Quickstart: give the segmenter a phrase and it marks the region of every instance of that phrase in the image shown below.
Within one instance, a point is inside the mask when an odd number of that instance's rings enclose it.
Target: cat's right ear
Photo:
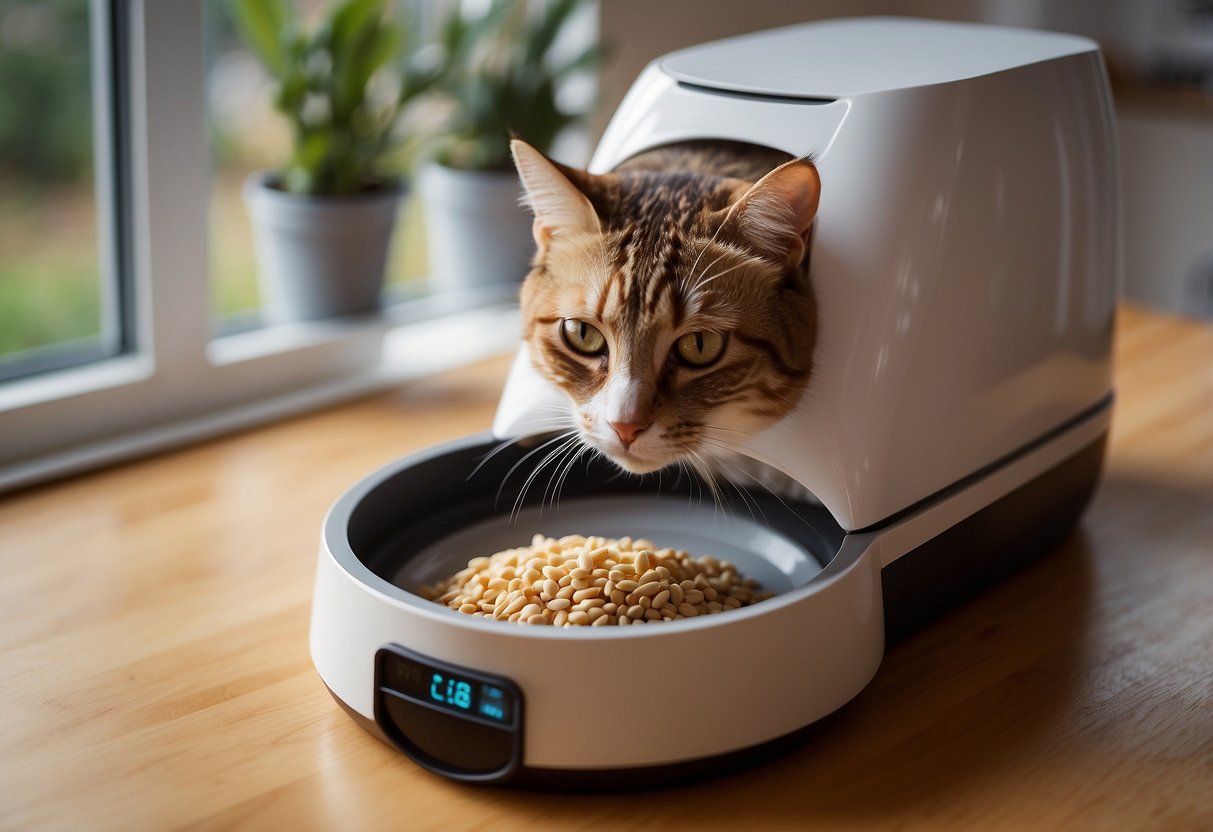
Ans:
[[[743,237],[759,252],[776,263],[800,264],[806,250],[811,227],[817,212],[821,186],[818,170],[809,159],[793,159],[774,169],[755,184],[729,209],[729,216],[735,217]]]
[[[533,234],[538,245],[544,247],[552,236],[585,232],[597,233],[601,231],[600,221],[589,199],[570,179],[560,167],[527,143],[519,139],[512,139],[511,146],[514,161],[526,193],[526,199],[534,214]]]

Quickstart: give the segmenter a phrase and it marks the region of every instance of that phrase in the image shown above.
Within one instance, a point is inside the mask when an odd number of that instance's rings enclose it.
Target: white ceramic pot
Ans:
[[[272,175],[264,171],[251,175],[244,184],[244,196],[253,221],[264,318],[269,323],[287,323],[377,311],[384,282],[389,245],[403,191],[402,185],[367,194],[334,198],[298,196],[271,186]]]
[[[430,163],[422,168],[418,177],[418,186],[424,202],[432,290],[436,292],[460,291],[485,286],[520,283],[527,273],[535,251],[531,230],[532,219],[528,210],[520,204],[521,186],[515,171],[479,171],[454,169]]]

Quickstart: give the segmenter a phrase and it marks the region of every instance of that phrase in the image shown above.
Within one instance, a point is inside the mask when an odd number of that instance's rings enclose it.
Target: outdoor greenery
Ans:
[[[0,6],[0,361],[6,355],[47,345],[94,337],[101,333],[101,300],[99,286],[95,211],[92,204],[92,128],[88,0],[5,0]]]
[[[45,257],[0,260],[0,357],[32,348],[97,336],[101,330],[101,314],[97,275],[94,262],[71,252],[48,252]]]
[[[89,0],[5,0],[0,7],[0,153],[0,176],[47,182],[75,181],[89,176],[92,168],[89,21]]]
[[[476,169],[501,169],[510,167],[510,135],[517,134],[542,151],[549,151],[559,133],[582,118],[584,114],[568,112],[560,107],[557,94],[561,84],[575,74],[596,67],[603,52],[597,43],[566,57],[554,57],[552,47],[575,12],[585,4],[585,0],[551,0],[547,2],[525,2],[521,0],[492,0],[484,16],[467,19],[457,7],[448,17],[440,37],[444,69],[435,82],[436,92],[448,100],[452,112],[436,140],[435,160],[452,167]]]

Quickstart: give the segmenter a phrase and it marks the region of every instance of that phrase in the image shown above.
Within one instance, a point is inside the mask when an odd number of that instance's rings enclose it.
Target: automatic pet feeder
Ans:
[[[673,53],[649,65],[619,108],[590,165],[599,173],[648,148],[698,137],[735,140],[816,158],[824,188],[811,257],[821,325],[811,399],[795,417],[748,441],[747,454],[782,470],[817,496],[823,506],[784,506],[755,492],[757,507],[722,516],[697,499],[694,482],[617,477],[607,462],[567,479],[558,514],[541,514],[543,489],[533,489],[514,524],[509,519],[518,480],[497,501],[498,487],[527,451],[514,446],[472,471],[502,439],[540,435],[546,405],[561,398],[518,355],[491,433],[424,450],[365,478],[337,501],[324,523],[311,624],[311,656],[330,692],[362,726],[430,769],[461,781],[594,783],[608,770],[642,769],[648,781],[763,752],[844,704],[876,673],[886,640],[1057,546],[1072,529],[1098,480],[1112,403],[1110,350],[1118,266],[1118,203],[1112,113],[1104,69],[1095,43],[1079,37],[964,24],[869,18],[815,23],[726,40]],[[451,574],[475,556],[526,543],[533,532],[647,536],[665,545],[727,557],[777,595],[728,614],[633,627],[523,627],[465,616],[420,598],[413,589]]]

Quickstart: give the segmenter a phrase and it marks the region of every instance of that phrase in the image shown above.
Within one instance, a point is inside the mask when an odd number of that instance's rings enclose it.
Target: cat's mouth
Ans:
[[[595,430],[592,420],[584,420],[579,434],[583,443],[609,459],[625,471],[634,474],[641,475],[655,472],[678,462],[683,454],[668,442],[661,427],[656,425],[637,436],[633,442],[626,444],[613,433],[604,436]]]
[[[634,474],[644,474],[651,473],[669,464],[669,460],[654,460],[641,455],[631,449],[620,451],[612,451],[607,453],[608,457],[623,469]]]
[[[628,448],[617,442],[604,442],[595,438],[585,438],[586,442],[627,472],[635,474],[646,474],[654,472],[671,464],[676,461],[675,456],[668,453],[662,453],[660,448],[656,449],[637,443]]]

